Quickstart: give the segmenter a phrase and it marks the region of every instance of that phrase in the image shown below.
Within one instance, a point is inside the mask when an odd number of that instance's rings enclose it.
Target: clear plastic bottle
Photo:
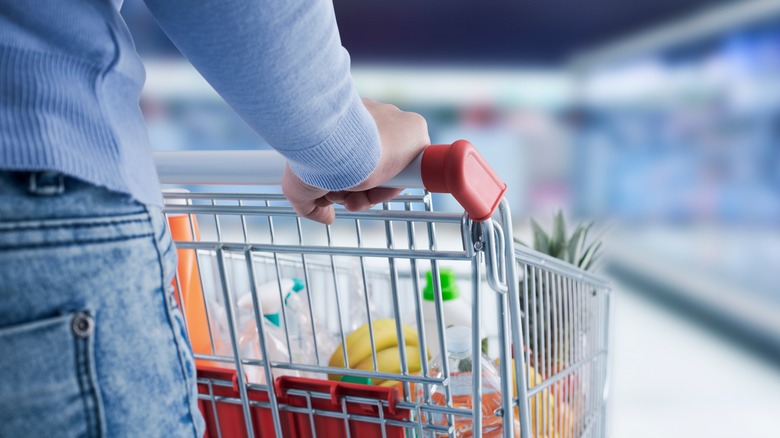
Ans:
[[[293,345],[288,348],[284,331],[280,326],[280,311],[282,304],[279,288],[279,282],[286,294],[293,293],[296,284],[293,279],[281,279],[283,280],[269,282],[258,287],[257,292],[259,302],[264,316],[262,320],[265,333],[266,347],[270,362],[291,362],[291,355],[295,356]],[[253,306],[255,305],[249,292],[239,297],[237,301],[239,330],[239,351],[242,358],[261,360],[263,356],[260,347],[256,320],[254,314]],[[263,366],[245,365],[245,371],[250,382],[263,384],[267,381]],[[275,378],[284,375],[301,376],[299,371],[276,368],[272,371]],[[302,285],[298,290],[302,289]]]
[[[267,349],[270,362],[290,362],[290,358],[286,344],[284,340],[284,334],[282,330],[265,318],[263,321]],[[244,327],[240,334],[239,345],[240,354],[242,358],[261,360],[263,357],[260,347],[258,333],[256,324],[250,321]],[[248,381],[252,383],[266,384],[266,375],[263,367],[255,365],[245,365],[244,369],[246,373]],[[300,376],[299,371],[274,368],[272,374],[274,378],[283,375]]]
[[[453,326],[446,330],[448,349],[446,356],[438,355],[430,362],[430,369],[431,377],[443,378],[442,367],[443,360],[447,360],[450,373],[450,387],[453,403],[453,407],[471,409],[473,405],[473,379],[472,332],[471,328],[463,326]],[[502,418],[495,415],[496,409],[500,408],[502,403],[499,374],[492,362],[486,357],[480,354],[482,383],[482,437],[499,437],[503,432]],[[474,435],[472,418],[455,416],[455,437],[469,437]],[[446,406],[446,394],[443,386],[431,385],[431,399],[434,404]],[[432,422],[439,425],[447,425],[447,417],[443,414],[429,414]],[[416,398],[418,402],[425,402],[423,386],[418,385],[416,389]],[[514,422],[515,436],[519,436],[519,423]]]
[[[297,278],[283,278],[278,281],[272,281],[262,285],[257,288],[259,300],[264,314],[264,319],[273,326],[270,331],[277,338],[281,340],[281,345],[286,353],[287,361],[298,364],[327,364],[330,356],[337,346],[337,342],[335,336],[327,331],[324,326],[309,309],[307,291],[304,282]],[[252,309],[254,305],[250,294],[246,292],[238,301],[240,316],[239,320],[254,327]],[[302,376],[314,378],[325,378],[324,374],[317,373],[301,372]],[[315,354],[313,328],[316,335],[318,358]],[[278,293],[280,283],[282,288],[283,294]],[[289,352],[286,346],[289,339]]]
[[[456,275],[453,270],[442,268],[439,273],[441,288],[441,300],[445,327],[457,326],[472,327],[471,306],[462,299],[456,283]],[[425,328],[426,346],[433,356],[438,355],[440,351],[438,322],[435,305],[435,296],[432,272],[428,271],[426,275],[427,282],[423,292],[423,299],[422,303]]]
[[[288,326],[294,363],[316,364],[327,364],[330,356],[335,349],[337,344],[335,336],[328,332],[324,325],[309,310],[306,293],[308,293],[304,288],[304,283],[298,279],[294,279],[296,283],[291,293],[287,294],[284,305]],[[318,358],[315,356],[314,337],[312,330],[313,325],[316,334]],[[307,377],[325,377],[321,374],[307,375]],[[312,324],[312,316],[314,320]]]
[[[349,312],[346,328],[350,333],[368,323],[368,316],[366,312],[366,300],[368,300],[368,310],[375,319],[376,315],[375,301],[371,299],[371,289],[370,284],[364,284],[362,274],[361,276],[362,269],[360,264],[355,260],[352,265],[350,271],[346,301],[348,306]]]

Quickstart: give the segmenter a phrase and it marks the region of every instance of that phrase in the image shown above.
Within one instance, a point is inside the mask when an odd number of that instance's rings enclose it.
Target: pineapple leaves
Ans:
[[[578,262],[577,266],[587,270],[586,266],[590,266],[595,258],[599,249],[601,248],[602,242],[598,241],[594,241],[589,245],[587,249]]]
[[[564,259],[565,257],[564,251],[566,251],[566,238],[567,240],[565,222],[562,211],[559,210],[555,217],[553,227],[553,232],[549,244],[549,254],[560,259]]]
[[[566,259],[567,262],[574,264],[577,257],[578,251],[579,242],[583,235],[588,229],[579,225],[572,236],[568,244]]]
[[[549,254],[550,241],[547,235],[544,231],[535,220],[531,219],[531,225],[533,230],[534,238],[534,249],[545,254]]]
[[[585,244],[587,240],[587,237],[588,233],[594,224],[596,222],[592,221],[584,228],[584,229],[580,244],[579,253],[582,254],[585,250]]]
[[[596,262],[601,259],[600,258],[601,254],[596,254],[588,261],[586,265],[582,267],[582,269],[587,271],[592,269],[592,268],[596,266]]]
[[[531,223],[533,235],[533,249],[572,264],[584,270],[589,270],[595,267],[600,255],[599,251],[602,249],[602,239],[606,233],[606,229],[595,239],[588,241],[588,235],[596,222],[591,222],[586,225],[577,226],[571,236],[567,235],[566,225],[563,213],[559,210],[554,217],[551,233],[549,234],[532,218]],[[517,243],[528,246],[520,240],[516,240]]]

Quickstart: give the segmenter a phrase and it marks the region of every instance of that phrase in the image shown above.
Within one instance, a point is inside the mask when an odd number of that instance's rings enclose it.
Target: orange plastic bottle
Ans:
[[[446,356],[439,355],[431,361],[431,377],[442,377],[442,361],[447,359],[450,372],[450,380],[449,384],[453,407],[471,410],[473,406],[473,379],[472,366],[474,359],[472,355],[471,328],[460,326],[454,326],[446,330],[448,349]],[[501,407],[503,399],[500,390],[500,378],[498,372],[490,360],[481,355],[477,360],[481,360],[482,388],[482,436],[486,438],[503,436],[503,419],[495,415],[496,410]],[[455,437],[474,437],[473,422],[472,418],[455,416]],[[446,406],[446,394],[444,388],[440,386],[431,386],[431,399],[434,404]],[[431,414],[431,422],[440,425],[447,425],[447,416],[442,414]],[[416,397],[418,402],[424,402],[423,387],[417,386]],[[515,436],[519,437],[519,422],[514,421]]]
[[[207,316],[196,257],[196,251],[192,249],[177,249],[178,260],[177,273],[182,291],[175,290],[176,298],[184,312],[191,344],[194,352],[200,354],[213,354],[209,334]],[[200,237],[196,216],[187,214],[168,215],[168,223],[174,240],[183,242],[198,241]],[[178,290],[175,278],[172,285]]]

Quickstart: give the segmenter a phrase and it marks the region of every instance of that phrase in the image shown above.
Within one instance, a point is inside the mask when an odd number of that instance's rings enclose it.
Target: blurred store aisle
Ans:
[[[611,420],[613,438],[666,438],[685,437],[730,438],[734,437],[769,438],[780,437],[780,369],[743,351],[728,341],[622,285],[615,284],[619,293],[615,305]]]

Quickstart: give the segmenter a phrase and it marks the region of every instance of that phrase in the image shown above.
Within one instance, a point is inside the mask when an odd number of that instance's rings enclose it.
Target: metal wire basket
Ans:
[[[606,435],[610,290],[608,283],[572,266],[514,244],[510,210],[503,196],[505,187],[469,143],[461,141],[451,145],[432,146],[390,185],[413,188],[395,199],[364,212],[337,211],[336,223],[326,226],[299,219],[281,194],[257,192],[280,184],[284,159],[273,152],[181,152],[156,154],[161,181],[191,190],[166,193],[166,211],[179,251],[179,267],[175,284],[196,357],[200,406],[207,423],[207,436],[381,437],[427,436],[581,437]],[[446,359],[430,362],[429,350],[449,352],[441,277],[444,270],[451,271],[471,319],[469,370],[453,369]],[[434,211],[429,191],[450,192],[467,209],[465,214]],[[396,368],[387,368],[387,345],[392,345]],[[424,305],[423,289],[429,281],[434,300]],[[293,297],[298,307],[290,307],[292,279],[299,286]],[[361,345],[349,337],[362,328]],[[361,356],[359,367],[349,356]],[[277,307],[269,314],[269,302]]]

